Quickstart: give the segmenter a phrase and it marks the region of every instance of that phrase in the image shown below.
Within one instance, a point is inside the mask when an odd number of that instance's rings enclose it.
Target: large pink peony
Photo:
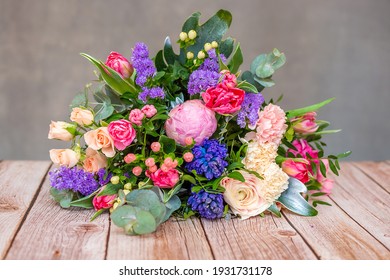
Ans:
[[[279,145],[287,127],[286,122],[286,117],[285,113],[279,106],[272,104],[268,104],[263,110],[259,112],[259,118],[256,125],[256,138],[259,143],[273,143]]]
[[[199,100],[189,100],[177,106],[170,111],[169,116],[170,118],[166,121],[165,126],[167,136],[173,139],[178,143],[185,146],[185,139],[188,137],[192,137],[197,144],[202,143],[205,138],[211,137],[216,130],[217,126],[217,122],[214,111],[208,108]]]

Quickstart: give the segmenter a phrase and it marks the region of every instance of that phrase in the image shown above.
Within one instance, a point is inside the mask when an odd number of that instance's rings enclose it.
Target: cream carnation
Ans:
[[[246,169],[256,172],[263,176],[265,172],[271,164],[275,162],[275,159],[277,155],[277,146],[272,143],[261,144],[256,141],[252,141],[248,143],[246,155],[242,162],[245,166]]]
[[[271,163],[263,175],[264,180],[260,180],[261,188],[260,186],[261,191],[260,193],[261,197],[265,199],[271,205],[275,200],[279,198],[282,192],[288,188],[288,180],[289,178],[287,174],[283,172],[283,170],[275,163]]]

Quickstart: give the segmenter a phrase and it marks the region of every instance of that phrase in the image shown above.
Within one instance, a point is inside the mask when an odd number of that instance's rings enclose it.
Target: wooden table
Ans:
[[[382,162],[358,162],[342,164],[342,175],[336,178],[335,188],[331,196],[325,199],[334,206],[318,206],[320,214],[315,217],[301,217],[285,211],[281,219],[268,214],[264,218],[258,217],[242,221],[237,219],[212,221],[194,218],[183,221],[172,218],[160,227],[155,233],[143,236],[126,236],[122,230],[111,224],[108,215],[103,215],[89,223],[93,210],[62,209],[50,198],[47,172],[52,168],[51,163],[44,161],[1,161],[0,166],[0,259],[205,259],[390,259],[390,166],[390,161]]]

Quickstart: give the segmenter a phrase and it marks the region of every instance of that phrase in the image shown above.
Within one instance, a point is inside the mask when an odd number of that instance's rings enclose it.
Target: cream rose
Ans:
[[[93,130],[89,131],[83,135],[86,143],[88,147],[96,151],[101,149],[102,153],[106,155],[106,156],[110,158],[114,156],[115,154],[114,142],[110,135],[109,134],[107,127],[100,127],[100,128]]]
[[[261,195],[263,192],[261,188],[262,184],[262,180],[257,177],[256,176],[245,171],[239,171],[243,176],[246,182],[242,182],[232,178],[226,177],[221,180],[221,186],[225,188],[224,197],[225,202],[229,205],[234,214],[239,215],[243,220],[259,214],[263,212],[272,204],[265,200]]]
[[[76,108],[73,108],[69,119],[75,122],[81,126],[88,126],[92,124],[93,122],[94,117],[92,112],[90,110],[84,109],[78,107],[74,107]]]
[[[106,157],[102,154],[90,148],[86,148],[86,157],[84,161],[83,162],[83,166],[84,170],[85,170],[92,173],[99,171],[99,169],[104,168],[107,166],[107,161]]]
[[[53,163],[66,166],[70,168],[76,165],[80,159],[80,155],[74,151],[70,149],[52,149],[49,151],[50,155],[50,159],[51,159]]]
[[[76,129],[74,125],[64,122],[60,121],[54,122],[56,121],[51,121],[50,128],[48,136],[48,139],[55,139],[64,141],[68,141],[73,140],[74,136],[68,129],[72,130]]]

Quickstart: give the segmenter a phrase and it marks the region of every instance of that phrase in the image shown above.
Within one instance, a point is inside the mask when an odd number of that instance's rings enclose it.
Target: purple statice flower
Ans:
[[[209,57],[205,59],[203,63],[199,66],[198,70],[207,70],[215,72],[219,72],[219,62],[216,53],[215,49],[212,49],[208,51],[208,55]]]
[[[109,183],[111,178],[112,178],[113,174],[110,172],[107,173],[106,169],[102,168],[97,172],[98,179],[100,186],[103,186]]]
[[[54,188],[60,190],[69,190],[80,193],[85,196],[89,195],[98,189],[99,185],[95,179],[93,173],[90,173],[76,167],[70,168],[63,166],[61,167],[50,172],[49,171],[50,181],[50,185]]]
[[[155,98],[159,98],[163,99],[165,96],[164,90],[160,87],[156,87],[150,88],[143,87],[143,91],[139,93],[139,94],[138,98],[144,102],[145,104],[148,98],[155,99]]]
[[[220,75],[218,72],[216,72],[208,70],[196,70],[190,75],[188,85],[188,92],[191,96],[192,95],[206,91],[209,87],[217,86]]]
[[[194,156],[194,158],[192,162],[186,164],[186,169],[190,171],[195,170],[199,175],[203,175],[209,180],[220,177],[223,173],[224,169],[228,164],[226,160],[227,154],[227,149],[225,144],[220,144],[217,140],[213,139],[209,140],[205,139],[201,145],[197,144],[191,149]]]
[[[260,109],[260,108],[264,101],[264,97],[259,93],[246,93],[244,99],[243,103],[241,105],[241,109],[238,114],[237,119],[237,124],[243,129],[246,125],[248,119],[250,126],[255,126],[258,119],[259,118],[258,113]]]
[[[146,83],[148,78],[153,77],[156,73],[156,69],[153,62],[149,57],[149,51],[147,45],[141,42],[137,42],[133,50],[132,58],[131,58],[133,66],[136,70],[137,75],[136,78],[136,84],[142,87]]]
[[[222,217],[224,211],[223,194],[212,194],[207,192],[201,189],[198,193],[192,193],[187,202],[193,211],[197,211],[201,217],[208,219],[217,219]]]

